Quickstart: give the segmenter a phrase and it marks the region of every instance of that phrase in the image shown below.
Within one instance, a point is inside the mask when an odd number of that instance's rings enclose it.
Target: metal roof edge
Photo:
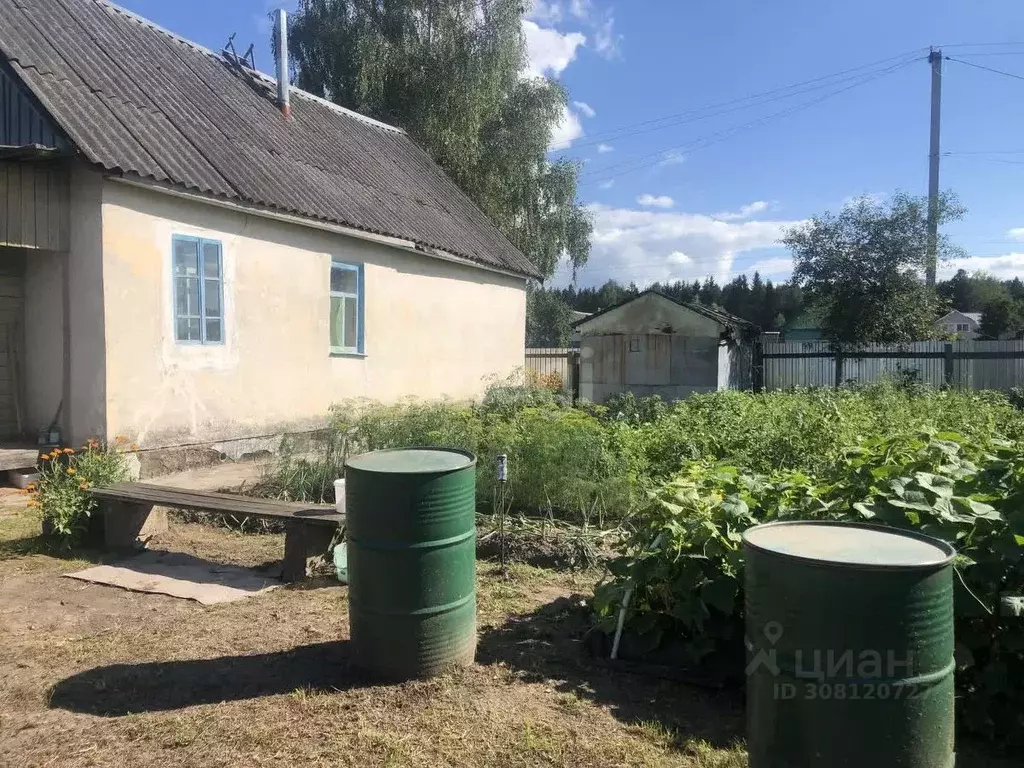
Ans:
[[[103,5],[181,43],[222,62],[229,61],[225,56],[169,30],[157,24],[150,19],[107,0],[95,0],[98,4]],[[405,135],[406,131],[399,127],[391,125],[338,105],[328,100],[294,86],[290,86],[290,92],[326,106],[341,114],[377,127]],[[268,83],[273,85],[276,91],[277,79],[268,75],[260,70],[252,69],[251,73]]]

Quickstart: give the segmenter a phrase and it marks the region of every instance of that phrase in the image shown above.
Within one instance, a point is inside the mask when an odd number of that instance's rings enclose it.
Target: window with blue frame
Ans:
[[[364,316],[364,282],[362,265],[332,261],[330,283],[330,348],[332,353],[349,354],[364,354],[363,320]]]
[[[220,242],[196,237],[174,235],[172,261],[175,340],[182,343],[209,344],[222,344],[224,339],[222,246]]]

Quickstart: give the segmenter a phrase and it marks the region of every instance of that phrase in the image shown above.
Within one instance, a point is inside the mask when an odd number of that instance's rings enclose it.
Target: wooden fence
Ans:
[[[868,383],[895,377],[910,377],[927,384],[979,390],[984,389],[1005,390],[1024,385],[1024,341],[963,341],[955,342],[929,341],[895,345],[871,344],[838,349],[828,342],[792,342],[758,345],[754,352],[755,388],[774,390],[796,387],[838,386],[848,382]]]
[[[579,351],[571,348],[526,348],[524,369],[529,382],[549,386],[558,381],[558,388],[562,391],[576,396],[578,392],[578,367]]]

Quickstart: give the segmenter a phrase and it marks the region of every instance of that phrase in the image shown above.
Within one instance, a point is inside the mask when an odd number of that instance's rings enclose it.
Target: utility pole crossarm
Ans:
[[[941,111],[942,62],[943,58],[941,49],[932,47],[928,58],[931,68],[930,155],[929,153],[928,221],[926,263],[926,284],[933,287],[936,281],[939,208],[940,137]]]

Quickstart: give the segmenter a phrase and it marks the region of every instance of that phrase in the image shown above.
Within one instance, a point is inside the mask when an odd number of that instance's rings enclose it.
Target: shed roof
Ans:
[[[298,89],[292,89],[292,120],[285,119],[276,105],[276,81],[169,32],[136,15],[101,0],[0,0],[0,53],[18,80],[28,89],[89,162],[107,171],[378,234],[410,240],[422,247],[438,249],[487,266],[536,277],[536,268],[403,131],[347,110]]]
[[[616,304],[598,311],[572,323],[572,328],[578,328],[608,313],[648,295],[656,295],[674,304],[692,311],[716,322],[726,327],[741,328],[755,328],[754,324],[717,307],[711,307],[697,303],[679,302],[659,291],[648,289],[634,296]]]

